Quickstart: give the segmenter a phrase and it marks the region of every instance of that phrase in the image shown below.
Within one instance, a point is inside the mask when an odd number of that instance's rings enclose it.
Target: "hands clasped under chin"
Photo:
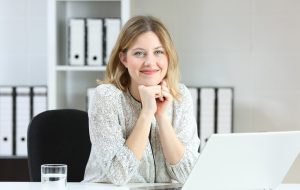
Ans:
[[[149,86],[139,85],[138,89],[141,99],[142,105],[142,111],[146,113],[155,115],[155,117],[159,117],[165,114],[166,114],[167,109],[171,104],[173,100],[173,96],[170,93],[170,91],[165,81],[162,81],[159,85]]]

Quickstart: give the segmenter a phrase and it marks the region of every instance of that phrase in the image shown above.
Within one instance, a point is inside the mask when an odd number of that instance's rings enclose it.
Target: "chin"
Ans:
[[[156,80],[158,81],[145,81],[141,83],[142,85],[147,86],[152,86],[160,84],[161,80]]]

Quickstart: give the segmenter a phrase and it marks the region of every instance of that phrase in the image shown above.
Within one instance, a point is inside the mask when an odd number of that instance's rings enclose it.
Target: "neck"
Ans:
[[[140,102],[141,102],[140,94],[139,93],[138,89],[138,85],[133,84],[131,83],[129,87],[129,90],[132,97],[133,95],[133,98]]]

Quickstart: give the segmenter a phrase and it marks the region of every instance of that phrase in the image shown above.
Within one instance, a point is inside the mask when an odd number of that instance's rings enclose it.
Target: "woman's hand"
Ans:
[[[158,118],[159,118],[167,114],[166,112],[168,107],[172,104],[173,98],[173,97],[170,93],[170,91],[168,87],[166,82],[163,80],[161,83],[161,96],[158,98],[156,100],[157,109],[155,113],[155,117]]]
[[[147,115],[149,114],[154,116],[157,110],[156,99],[157,98],[161,97],[161,85],[149,86],[140,85],[138,88],[141,100],[142,106],[142,112],[146,114]]]
[[[147,114],[155,115],[156,118],[159,118],[165,115],[166,115],[167,108],[170,106],[173,100],[173,97],[170,93],[170,91],[165,81],[163,80],[160,85],[151,86],[147,86],[141,85],[138,87],[140,96],[141,97],[142,107],[142,112],[143,112]]]

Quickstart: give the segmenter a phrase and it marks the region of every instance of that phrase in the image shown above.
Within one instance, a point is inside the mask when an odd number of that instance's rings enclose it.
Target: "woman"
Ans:
[[[197,127],[193,112],[192,98],[187,88],[183,84],[178,84],[179,76],[177,55],[169,34],[164,25],[156,18],[149,16],[137,16],[130,19],[125,25],[120,33],[108,63],[104,82],[96,88],[94,96],[90,102],[89,117],[90,136],[92,144],[90,157],[86,167],[84,182],[103,182],[121,185],[128,182],[133,183],[177,182],[184,183],[188,176],[198,156],[199,140],[197,134]]]

